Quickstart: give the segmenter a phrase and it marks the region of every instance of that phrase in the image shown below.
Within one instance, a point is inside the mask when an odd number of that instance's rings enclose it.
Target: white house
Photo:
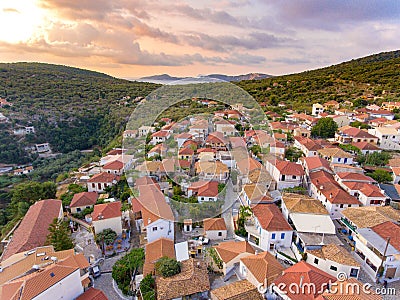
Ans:
[[[400,150],[400,133],[393,127],[389,127],[383,126],[381,127],[377,127],[373,129],[369,129],[369,133],[375,136],[379,139],[378,144],[378,145],[381,149],[388,150]]]
[[[174,240],[174,217],[171,209],[159,187],[157,184],[148,184],[138,186],[139,192],[138,200],[141,205],[141,210],[143,223],[141,225],[141,231],[146,233],[147,242],[151,242],[160,238],[166,238]]]
[[[203,220],[203,225],[205,233],[205,236],[211,240],[222,240],[227,238],[227,229],[224,218],[208,218]]]
[[[293,230],[292,228],[285,219],[279,209],[275,204],[258,204],[252,207],[252,219],[245,224],[246,231],[248,232],[248,242],[266,251],[272,251],[284,248],[290,248],[292,240]]]
[[[381,273],[382,274],[381,279],[387,280],[388,282],[400,279],[400,246],[399,242],[400,230],[400,226],[392,222],[388,221],[369,228],[360,228],[357,230],[358,234],[354,236],[356,256],[362,264],[363,269],[375,280],[376,276]],[[381,263],[382,265],[382,269],[380,269]]]
[[[95,192],[82,192],[74,195],[70,204],[71,213],[78,213],[82,212],[85,208],[92,208],[96,203],[98,198],[98,194]]]
[[[350,195],[340,187],[338,183],[334,180],[332,175],[324,171],[319,171],[310,174],[311,183],[309,189],[310,196],[314,197],[320,201],[328,211],[332,219],[340,219],[342,216],[341,211],[349,207],[357,207],[362,204],[354,197]]]
[[[170,136],[171,134],[170,132],[165,130],[160,130],[162,131],[158,131],[152,134],[151,137],[152,138],[150,142],[152,145],[156,145],[156,144],[165,142]]]
[[[282,274],[284,268],[271,253],[266,251],[256,254],[247,256],[240,259],[239,270],[240,275],[245,278],[256,287],[262,286],[267,287],[278,277]]]
[[[102,172],[91,177],[87,182],[88,191],[91,192],[96,192],[100,193],[104,192],[107,187],[111,187],[113,185],[117,184],[119,177],[118,175],[104,172]]]
[[[277,184],[277,189],[281,190],[285,188],[291,188],[301,186],[303,182],[304,176],[304,171],[301,165],[293,162],[288,161],[276,160],[268,160],[265,165],[269,173],[274,180]]]
[[[229,175],[229,170],[227,166],[228,165],[226,165],[220,161],[199,161],[195,163],[195,167],[196,173],[202,180],[215,180],[220,182],[224,182],[228,179]]]
[[[141,126],[138,130],[139,137],[146,136],[147,136],[148,133],[151,133],[155,131],[155,127],[149,126]]]
[[[188,197],[194,196],[197,197],[199,203],[213,201],[217,201],[218,197],[218,182],[214,181],[199,181],[191,184],[188,188]]]
[[[322,146],[316,143],[311,139],[306,137],[295,137],[294,140],[294,147],[298,148],[299,149],[304,153],[305,157],[313,157],[318,156],[318,150],[322,149]]]
[[[183,144],[186,140],[191,140],[193,136],[189,133],[187,132],[183,132],[185,133],[176,134],[174,137],[175,141],[177,142],[178,148],[181,148]]]
[[[250,255],[255,254],[254,248],[246,241],[229,241],[225,242],[222,242],[217,245],[213,247],[216,251],[219,257],[222,261],[222,271],[225,276],[234,269],[236,265],[240,264],[240,259]]]
[[[118,160],[115,160],[105,164],[101,169],[102,169],[102,172],[110,173],[111,174],[122,175],[124,170],[124,163]]]
[[[377,205],[381,206],[386,204],[386,197],[379,187],[370,183],[360,182],[349,181],[343,183],[345,189],[350,195],[354,196],[365,206],[370,206]]]
[[[122,234],[122,222],[121,201],[116,201],[102,204],[98,204],[94,206],[94,210],[92,214],[91,213],[92,219],[92,224],[94,228],[95,233],[97,234],[101,232],[105,229],[110,228],[118,234]]]
[[[316,116],[319,115],[319,114],[324,112],[324,106],[318,103],[314,103],[312,106],[312,115]]]
[[[339,246],[335,244],[330,244],[321,246],[316,249],[306,251],[307,255],[306,262],[335,277],[340,273],[343,273],[347,275],[347,278],[353,277],[354,278],[358,278],[360,270],[360,263],[356,260],[353,257],[343,246]]]
[[[318,152],[319,156],[329,161],[333,164],[347,164],[352,165],[353,163],[353,157],[351,154],[346,152],[339,148],[325,148],[318,150]]]

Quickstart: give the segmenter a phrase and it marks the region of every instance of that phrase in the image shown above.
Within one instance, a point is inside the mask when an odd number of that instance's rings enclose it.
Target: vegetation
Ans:
[[[71,235],[70,230],[67,223],[62,221],[60,221],[56,218],[55,218],[49,227],[49,234],[47,237],[46,245],[53,245],[55,250],[58,251],[66,250],[74,248],[74,244],[71,238]]]
[[[368,129],[371,127],[368,124],[360,122],[361,121],[353,121],[355,122],[351,122],[350,125],[351,126],[357,128],[364,129]]]
[[[76,150],[82,150],[90,148],[96,145],[105,146],[114,139],[116,135],[122,131],[132,108],[136,105],[137,97],[144,97],[159,86],[154,84],[127,81],[96,72],[63,66],[38,63],[21,63],[5,64],[1,63],[0,68],[0,96],[11,102],[13,106],[6,109],[5,113],[12,111],[11,124],[4,125],[10,130],[1,135],[0,152],[0,162],[9,163],[25,163],[32,160],[32,156],[24,150],[24,146],[39,143],[49,142],[54,152],[67,153]],[[16,144],[10,133],[14,124],[35,127],[35,134],[27,136]]]
[[[299,149],[295,147],[288,147],[285,152],[285,158],[290,161],[295,162],[297,162],[300,157],[304,156],[303,152]]]
[[[357,160],[358,163],[362,165],[381,166],[388,164],[390,157],[391,159],[391,154],[387,152],[375,152],[373,153],[364,155],[362,154],[358,155]]]
[[[167,257],[162,257],[156,262],[155,267],[156,273],[164,277],[170,277],[175,275],[181,272],[181,263],[179,262],[175,259]]]
[[[285,188],[281,191],[284,192],[291,193],[304,194],[304,195],[308,194],[308,193],[307,189],[301,186],[296,186],[298,187],[291,187]]]
[[[81,186],[77,184],[70,184],[66,193],[62,194],[60,198],[64,207],[69,206],[75,194],[87,191],[87,188]]]
[[[143,300],[155,300],[155,281],[151,274],[147,274],[142,280],[140,283],[140,289]]]
[[[145,254],[143,248],[134,248],[127,254],[116,262],[113,267],[112,272],[112,277],[116,282],[119,288],[126,295],[130,294],[130,284],[134,271],[144,266],[144,262]]]
[[[400,92],[398,88],[400,84],[400,75],[398,71],[398,66],[400,62],[400,51],[392,51],[369,56],[320,69],[307,71],[301,73],[274,77],[261,80],[251,81],[243,81],[235,83],[251,94],[258,102],[264,102],[268,105],[265,109],[274,111],[281,114],[283,110],[277,107],[278,103],[282,102],[286,104],[286,109],[289,108],[299,112],[311,112],[311,105],[314,103],[324,103],[331,100],[335,100],[340,103],[353,98],[354,107],[362,107],[368,105],[368,96],[378,96],[383,98],[373,101],[379,105],[384,101],[392,100],[400,97]]]
[[[350,144],[340,144],[339,147],[343,150],[347,152],[350,152],[360,155],[362,154],[359,148],[356,147]]]
[[[222,269],[223,267],[223,262],[222,260],[217,253],[215,249],[216,248],[210,247],[212,248],[208,248],[206,254],[211,258],[213,263],[219,268],[217,269]]]
[[[117,237],[117,233],[113,230],[110,228],[106,228],[108,229],[105,229],[101,232],[96,235],[96,242],[101,245],[102,245],[103,241],[106,245],[111,245],[115,240]]]
[[[388,183],[392,181],[393,179],[391,173],[387,171],[380,169],[378,169],[370,173],[365,174],[375,179],[378,183]]]
[[[235,234],[236,234],[243,237],[247,237],[247,233],[245,229],[245,223],[246,219],[252,215],[252,212],[250,207],[246,206],[240,206],[239,211],[239,215],[237,223],[239,229],[235,230]]]
[[[337,132],[338,127],[337,123],[331,118],[320,118],[314,126],[312,127],[311,134],[313,137],[328,138],[333,138],[335,135],[336,130]]]

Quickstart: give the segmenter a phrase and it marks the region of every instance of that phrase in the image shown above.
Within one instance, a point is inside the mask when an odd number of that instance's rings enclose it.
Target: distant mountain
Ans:
[[[229,75],[219,74],[199,75],[198,77],[194,77],[193,79],[200,78],[204,80],[210,79],[210,81],[216,81],[213,79],[217,79],[219,81],[233,81],[252,80],[256,80],[268,78],[272,77],[272,75],[265,74],[261,73],[248,73],[250,74],[238,75],[231,76]],[[160,75],[148,76],[137,79],[137,81],[143,82],[158,83],[162,83],[167,84],[175,81],[186,80],[191,79],[191,77],[174,77],[167,74],[162,74]]]

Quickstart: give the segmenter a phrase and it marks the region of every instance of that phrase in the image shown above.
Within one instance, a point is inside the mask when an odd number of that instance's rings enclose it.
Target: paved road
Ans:
[[[234,202],[238,201],[238,195],[237,193],[233,191],[233,186],[230,180],[226,186],[226,190],[225,199],[226,199],[222,214],[220,215],[224,218],[227,228],[227,238],[229,239],[233,238],[234,234],[234,227],[232,213],[232,207],[235,206]]]

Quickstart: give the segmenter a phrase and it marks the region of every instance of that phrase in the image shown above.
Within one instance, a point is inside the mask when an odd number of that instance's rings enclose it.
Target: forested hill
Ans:
[[[136,97],[145,97],[158,86],[154,84],[128,81],[114,78],[105,74],[71,67],[39,63],[18,63],[6,64],[2,63],[0,67],[0,98],[5,98],[12,103],[11,107],[0,108],[0,112],[9,118],[9,123],[0,124],[0,163],[25,163],[32,159],[24,149],[27,145],[49,142],[53,151],[66,153],[75,150],[87,149],[95,145],[105,146],[124,128],[126,121],[134,106]],[[35,126],[36,134],[18,138],[12,134],[12,130],[20,126]]]
[[[400,50],[395,51],[386,52],[357,59],[328,67],[296,74],[281,76],[255,81],[243,81],[236,83],[247,91],[260,102],[265,102],[271,106],[276,106],[279,102],[284,102],[291,108],[298,111],[311,111],[311,104],[318,102],[323,103],[333,99],[340,102],[348,100],[351,101],[358,99],[369,99],[379,104],[383,101],[400,99]]]

